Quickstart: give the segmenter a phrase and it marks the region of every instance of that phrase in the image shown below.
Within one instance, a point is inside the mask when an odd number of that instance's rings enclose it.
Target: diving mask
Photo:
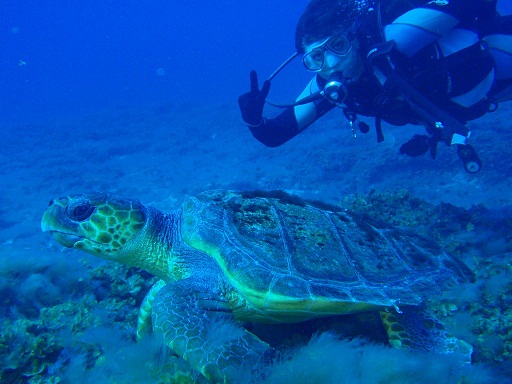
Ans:
[[[326,63],[329,67],[334,67],[339,61],[339,56],[346,56],[350,51],[352,47],[352,42],[347,36],[342,34],[343,35],[337,35],[330,37],[319,44],[311,48],[303,55],[303,63],[308,70],[315,72],[321,71]]]

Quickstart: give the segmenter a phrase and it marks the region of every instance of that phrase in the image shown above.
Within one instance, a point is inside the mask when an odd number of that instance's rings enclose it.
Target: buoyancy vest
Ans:
[[[476,119],[489,111],[491,99],[487,96],[493,85],[495,77],[494,62],[492,56],[480,40],[476,32],[453,28],[458,24],[454,16],[441,10],[422,7],[427,1],[395,1],[392,8],[387,1],[376,2],[376,8],[361,26],[358,38],[362,43],[362,49],[367,52],[366,69],[364,75],[352,84],[348,84],[349,94],[345,102],[349,109],[357,114],[376,117],[377,128],[380,129],[380,118],[394,125],[416,124],[421,123],[431,129],[445,127],[443,140],[451,145],[454,132],[462,137],[456,137],[455,143],[463,144],[470,131],[464,125],[469,120]],[[411,33],[417,40],[413,45],[398,39],[398,48],[394,38],[401,33]],[[435,36],[434,31],[445,29],[443,37]],[[427,13],[430,17],[422,18]]]

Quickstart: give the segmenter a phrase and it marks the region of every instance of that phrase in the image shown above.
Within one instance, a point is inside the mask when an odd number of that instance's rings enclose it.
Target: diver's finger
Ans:
[[[270,82],[269,80],[265,80],[262,86],[261,93],[261,97],[262,95],[263,99],[267,99],[266,98],[269,92],[270,86]]]
[[[250,73],[250,82],[251,92],[258,92],[259,88],[258,87],[258,77],[256,71],[252,70]]]

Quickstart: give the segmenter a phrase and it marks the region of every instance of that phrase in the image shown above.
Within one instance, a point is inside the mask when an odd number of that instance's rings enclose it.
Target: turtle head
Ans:
[[[43,216],[41,226],[43,231],[51,233],[58,243],[66,247],[79,249],[105,259],[123,262],[119,259],[121,254],[126,254],[126,250],[132,246],[133,240],[143,229],[147,220],[147,211],[144,205],[138,201],[128,199],[114,195],[102,193],[90,193],[58,198],[51,201]]]

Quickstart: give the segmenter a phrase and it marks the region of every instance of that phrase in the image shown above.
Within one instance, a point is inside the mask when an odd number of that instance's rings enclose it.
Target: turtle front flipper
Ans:
[[[471,363],[471,357],[473,350],[472,346],[466,342],[450,335],[440,321],[432,314],[420,307],[409,306],[403,308],[399,313],[395,311],[386,312],[382,311],[380,315],[387,333],[391,345],[398,349],[407,349],[420,350],[448,354],[452,353],[459,356],[464,363]]]
[[[199,281],[192,279],[187,279],[168,284],[160,290],[153,303],[152,320],[154,333],[162,333],[165,342],[172,350],[187,361],[208,379],[215,383],[239,382],[242,372],[249,372],[256,367],[262,358],[272,355],[273,351],[271,347],[243,328],[240,323],[235,320],[227,303],[217,294],[210,292]]]
[[[164,280],[158,280],[152,287],[145,297],[140,307],[139,312],[136,334],[138,341],[142,338],[146,332],[147,329],[151,327],[151,315],[153,303],[155,298],[158,293],[166,284]]]

